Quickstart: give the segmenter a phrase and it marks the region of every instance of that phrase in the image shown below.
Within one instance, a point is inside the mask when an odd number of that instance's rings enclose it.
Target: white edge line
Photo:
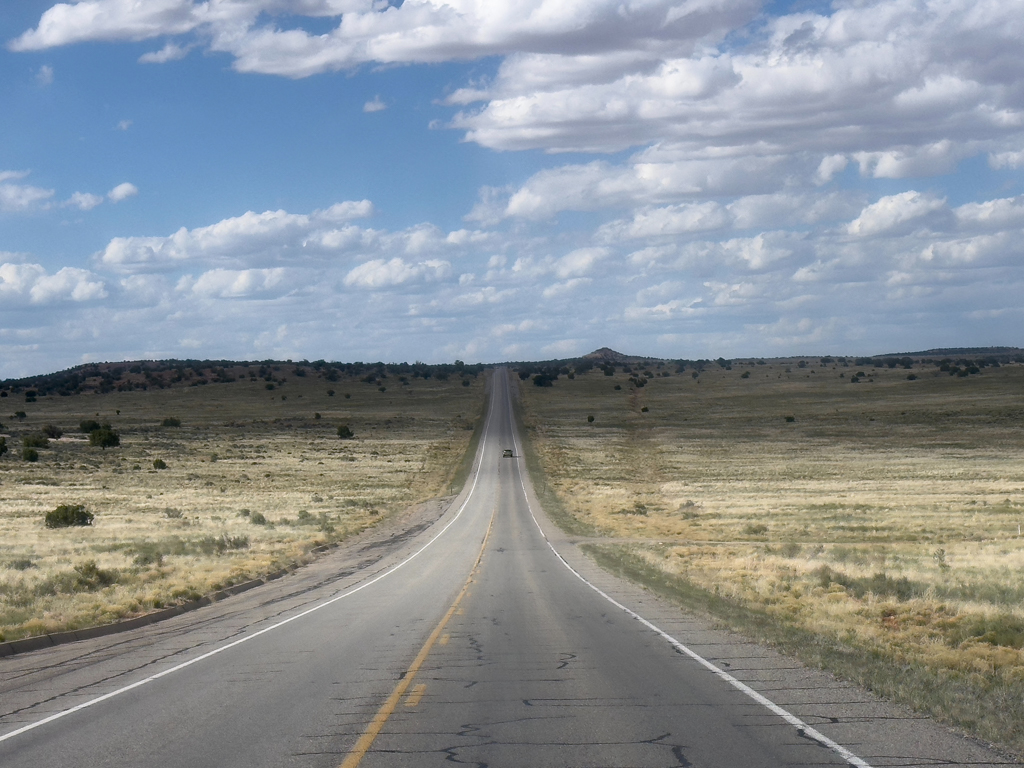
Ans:
[[[152,682],[249,641],[317,611],[369,587],[400,569],[418,556],[436,541],[459,519],[469,502],[476,488],[483,462],[483,453],[477,462],[473,482],[468,495],[453,518],[425,545],[401,562],[373,578],[343,593],[318,604],[284,620],[145,678],[72,707],[52,714],[38,721],[33,722],[0,736],[1,743],[27,732]],[[490,413],[494,403],[492,390],[492,405],[488,413],[481,444],[486,447],[486,440],[490,425]]]
[[[505,381],[511,433],[516,456],[516,465],[527,506],[535,525],[548,546],[560,562],[576,577],[610,603],[660,636],[678,651],[686,655],[796,728],[798,732],[835,752],[849,764],[858,768],[873,768],[870,764],[842,745],[823,734],[732,675],[721,669],[639,614],[622,604],[590,582],[570,565],[551,543],[534,513],[524,482],[519,448],[512,416],[511,396],[508,390],[508,380],[506,375]]]

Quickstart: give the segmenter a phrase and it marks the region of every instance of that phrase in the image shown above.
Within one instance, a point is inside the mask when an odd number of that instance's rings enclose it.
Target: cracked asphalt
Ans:
[[[373,530],[282,579],[173,619],[126,633],[0,659],[0,766],[339,766],[400,683],[408,685],[359,762],[365,768],[462,764],[472,766],[700,766],[743,767],[845,765],[849,762],[688,657],[581,581],[553,553],[530,513],[527,495],[552,546],[589,582],[873,766],[1016,765],[1012,759],[929,720],[724,631],[602,571],[544,518],[528,484],[520,481],[521,460],[500,457],[513,444],[504,372],[495,373],[487,430],[478,454],[479,470],[458,499],[421,507],[410,517]],[[54,715],[58,718],[5,740],[5,735]],[[179,665],[240,640],[237,645],[178,669]],[[412,678],[413,659],[429,650]]]

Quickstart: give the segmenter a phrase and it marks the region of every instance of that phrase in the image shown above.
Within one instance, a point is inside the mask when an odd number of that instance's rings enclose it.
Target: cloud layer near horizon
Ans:
[[[436,94],[451,110],[449,126],[480,147],[505,152],[540,150],[550,156],[548,166],[515,185],[482,187],[463,229],[447,232],[426,221],[388,232],[358,223],[374,213],[370,201],[344,202],[322,211],[246,213],[175,233],[115,236],[84,271],[60,279],[100,288],[31,291],[61,273],[0,281],[0,290],[29,305],[69,301],[98,322],[133,317],[170,325],[187,315],[207,329],[177,333],[183,346],[227,328],[216,354],[235,349],[319,356],[314,348],[345,328],[392,357],[459,355],[487,359],[585,352],[601,343],[643,346],[645,352],[684,355],[861,350],[976,342],[1011,343],[1019,338],[1024,197],[1016,193],[1024,166],[1024,5],[1019,0],[835,2],[829,12],[800,11],[772,17],[750,0],[589,0],[407,0],[398,7],[378,0],[261,0],[226,2],[89,0],[54,6],[8,47],[31,52],[86,41],[155,41],[143,62],[166,65],[198,49],[229,55],[237,72],[300,78],[372,64],[404,65],[500,57],[495,75]],[[12,213],[48,205],[56,192],[28,185],[25,172],[0,174],[0,209]],[[1005,177],[1006,194],[971,198],[962,168],[968,160]],[[86,211],[103,197],[75,191],[67,203]],[[253,319],[272,317],[278,329],[253,332]],[[32,339],[50,331],[26,328],[7,338]],[[108,195],[113,202],[137,191],[124,183]],[[330,22],[326,33],[309,32],[303,21]],[[141,333],[131,350],[157,350]]]

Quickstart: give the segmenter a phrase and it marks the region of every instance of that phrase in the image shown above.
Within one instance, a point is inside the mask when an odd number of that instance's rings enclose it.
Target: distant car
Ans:
[[[512,449],[504,449],[503,452],[503,457],[506,458],[514,457],[514,453]]]

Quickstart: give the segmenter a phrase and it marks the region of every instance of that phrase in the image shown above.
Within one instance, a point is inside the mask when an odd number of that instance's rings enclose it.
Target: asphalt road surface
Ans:
[[[142,630],[0,660],[0,767],[56,766],[366,766],[674,766],[742,768],[759,766],[1013,764],[985,747],[711,627],[598,570],[546,521],[532,493],[511,418],[509,380],[497,371],[476,469],[459,498],[408,532],[360,545],[259,589]],[[366,557],[376,547],[384,556]]]

